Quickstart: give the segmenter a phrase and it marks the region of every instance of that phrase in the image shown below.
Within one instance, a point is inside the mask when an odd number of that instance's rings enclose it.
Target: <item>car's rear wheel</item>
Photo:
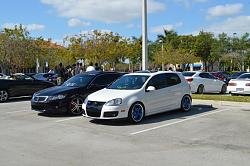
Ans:
[[[130,108],[128,117],[130,121],[130,122],[134,123],[138,123],[141,122],[144,117],[145,113],[145,111],[144,107],[142,103],[136,102],[138,103],[133,104]]]
[[[182,99],[181,104],[181,110],[185,112],[187,112],[191,110],[192,104],[192,99],[189,95],[185,95]]]
[[[225,84],[224,83],[221,89],[221,92],[219,93],[224,94],[227,92],[227,85]]]
[[[81,115],[83,112],[82,108],[83,100],[81,97],[75,97],[71,99],[69,107],[70,114],[75,115]]]
[[[9,96],[8,92],[5,90],[0,90],[0,102],[4,102],[8,100]]]
[[[197,94],[203,94],[204,92],[204,85],[199,85],[197,90]]]

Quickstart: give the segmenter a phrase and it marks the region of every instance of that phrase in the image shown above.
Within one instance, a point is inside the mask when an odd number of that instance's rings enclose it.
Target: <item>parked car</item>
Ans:
[[[8,100],[9,98],[13,97],[26,96],[30,96],[34,93],[42,89],[43,89],[54,86],[54,84],[49,82],[37,80],[31,77],[21,73],[17,73],[15,74],[10,76],[9,78],[5,79],[0,79],[0,102],[4,102]]]
[[[225,72],[219,72],[221,71],[217,72],[213,72],[209,73],[211,74],[218,79],[226,83],[228,83],[228,78],[230,75],[229,74],[225,74]]]
[[[236,79],[233,79],[229,81],[227,92],[233,94],[233,95],[236,94],[245,94],[249,95],[250,93],[250,73],[246,73],[241,75]]]
[[[247,73],[246,71],[239,71],[241,72],[236,72],[229,76],[228,78],[228,82],[232,79],[236,79],[237,78],[241,75]]]
[[[85,100],[82,106],[84,111],[83,110],[83,115],[90,118],[97,119],[111,119],[128,118],[131,122],[135,123],[139,123],[146,116],[163,112],[176,109],[181,109],[184,111],[188,111],[191,109],[192,101],[190,89],[189,85],[181,73],[171,72],[162,72],[148,73],[135,73],[127,74],[121,77],[106,88],[89,95]]]
[[[69,113],[74,115],[78,115],[82,114],[82,104],[87,95],[103,88],[104,88],[112,82],[122,75],[122,73],[112,72],[85,72],[87,73],[77,75],[71,78],[65,82],[60,86],[49,88],[38,92],[34,94],[31,101],[31,105],[32,109],[38,111],[42,112],[59,113]],[[107,94],[103,94],[104,96]]]
[[[226,83],[215,78],[214,76],[207,72],[201,72],[198,71],[194,72],[184,72],[182,73],[190,85],[191,87],[191,92],[194,93],[202,94],[203,93],[220,93],[225,94],[227,91],[227,87]]]
[[[57,82],[57,74],[53,73],[38,73],[32,76],[36,79],[39,80],[40,80],[52,82],[56,84]]]

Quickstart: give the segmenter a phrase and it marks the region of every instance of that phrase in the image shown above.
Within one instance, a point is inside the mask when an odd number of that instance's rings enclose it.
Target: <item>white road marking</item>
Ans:
[[[6,112],[6,114],[11,114],[18,113],[27,112],[31,110],[18,110],[20,111],[16,111]]]
[[[83,116],[79,116],[75,117],[67,118],[55,121],[57,122],[57,123],[71,120],[83,118]]]
[[[135,135],[150,131],[165,127],[180,123],[191,120],[206,116],[222,112],[230,110],[228,109],[221,109],[223,110],[214,111],[207,113],[205,113],[201,115],[195,116],[185,119],[170,123],[165,124],[158,126],[150,128],[135,132],[129,134],[131,135]]]

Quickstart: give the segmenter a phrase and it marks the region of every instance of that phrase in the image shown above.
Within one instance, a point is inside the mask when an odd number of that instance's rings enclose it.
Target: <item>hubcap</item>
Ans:
[[[187,96],[183,98],[183,109],[187,111],[188,110],[190,109],[191,105],[191,101],[189,97]]]
[[[8,98],[8,93],[5,91],[0,91],[0,101],[6,101]]]
[[[143,116],[143,107],[139,104],[135,104],[132,110],[132,117],[135,122],[138,122],[142,120]]]
[[[72,100],[71,103],[71,110],[72,114],[80,114],[82,112],[82,108],[83,100],[79,98],[76,98]]]

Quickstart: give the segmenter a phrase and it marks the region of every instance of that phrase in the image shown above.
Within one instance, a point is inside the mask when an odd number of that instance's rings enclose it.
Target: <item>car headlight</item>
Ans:
[[[63,95],[59,95],[55,96],[51,96],[47,99],[52,100],[60,100],[65,98],[67,96]]]
[[[122,99],[120,98],[116,98],[118,99],[114,99],[109,101],[104,104],[107,106],[117,106],[122,104]]]

